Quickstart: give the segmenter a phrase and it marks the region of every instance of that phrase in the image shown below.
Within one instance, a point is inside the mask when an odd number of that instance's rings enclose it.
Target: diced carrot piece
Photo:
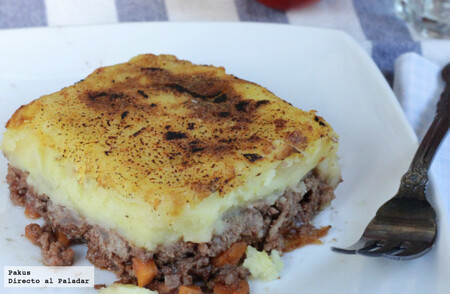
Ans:
[[[181,285],[183,286],[180,286],[178,294],[204,294],[199,286],[195,286],[191,285],[192,286],[187,286]]]
[[[155,263],[153,260],[143,261],[136,257],[135,256],[132,260],[132,265],[137,281],[139,287],[142,287],[150,283],[156,275],[157,273],[157,268]]]
[[[40,245],[38,241],[39,236],[42,234],[42,228],[37,224],[33,223],[28,225],[25,227],[25,235],[33,244],[38,246]]]
[[[240,280],[238,284],[228,285],[223,284],[219,283],[215,284],[213,289],[214,293],[215,294],[248,294],[249,292],[249,286],[247,281],[245,280]]]
[[[233,265],[237,264],[244,254],[247,247],[247,244],[244,242],[238,242],[233,244],[232,244],[230,248],[229,249],[218,256],[214,258],[213,263],[214,266],[219,267],[228,264],[233,264]]]
[[[57,232],[56,230],[56,235],[57,241],[66,247],[68,247],[70,245],[70,241],[67,237],[63,232],[58,230]]]
[[[25,213],[26,217],[30,218],[31,219],[36,219],[41,217],[41,216],[34,208],[31,204],[26,203],[25,208]]]
[[[304,227],[304,230],[302,230],[296,235],[287,237],[284,246],[283,251],[288,252],[303,246],[311,244],[322,244],[322,242],[319,238],[326,236],[331,226],[324,226],[318,229],[312,227]]]

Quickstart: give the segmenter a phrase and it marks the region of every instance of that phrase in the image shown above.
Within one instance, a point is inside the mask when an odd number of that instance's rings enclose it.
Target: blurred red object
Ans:
[[[294,8],[305,6],[311,4],[311,3],[319,1],[320,0],[256,0],[261,3],[263,3],[262,4],[275,9],[285,11],[289,9]]]

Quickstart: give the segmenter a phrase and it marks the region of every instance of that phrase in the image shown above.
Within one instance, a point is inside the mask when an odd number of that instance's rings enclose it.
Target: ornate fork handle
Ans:
[[[428,170],[435,153],[440,143],[445,136],[450,126],[450,64],[448,64],[442,71],[442,77],[446,84],[443,92],[437,105],[436,115],[433,121],[418,148],[408,171],[402,178],[400,187],[400,191],[417,191],[421,193],[399,193],[399,195],[406,195],[415,197],[422,200],[425,196],[425,191],[428,178]]]

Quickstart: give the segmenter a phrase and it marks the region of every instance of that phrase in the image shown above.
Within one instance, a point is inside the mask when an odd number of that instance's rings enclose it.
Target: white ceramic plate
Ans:
[[[370,58],[351,38],[340,32],[281,25],[241,23],[228,24],[212,23],[141,23],[105,26],[12,30],[0,31],[0,123],[2,133],[6,122],[16,108],[44,94],[56,91],[79,80],[100,66],[123,62],[140,53],[170,53],[197,63],[225,66],[228,73],[263,85],[284,99],[303,109],[314,109],[332,125],[340,136],[340,157],[344,181],[337,190],[337,199],[315,219],[317,224],[333,224],[323,245],[311,245],[283,256],[285,266],[280,279],[269,283],[251,282],[251,293],[448,293],[450,266],[449,217],[444,210],[439,210],[439,237],[435,247],[427,256],[411,261],[397,261],[342,255],[331,252],[330,246],[347,246],[357,240],[379,206],[397,191],[401,175],[405,172],[416,147],[416,140],[390,88]],[[40,251],[23,237],[24,226],[31,221],[25,219],[22,208],[14,207],[10,204],[6,182],[0,182],[0,265],[40,265]],[[30,288],[3,288],[3,283],[0,287],[1,293],[95,293],[94,289],[66,288],[36,289]],[[95,283],[112,282],[114,278],[112,274],[97,270]],[[78,246],[76,265],[89,265],[83,255],[86,248]],[[0,178],[5,179],[7,161],[0,157]],[[435,193],[431,195],[436,207],[442,206],[442,199]]]

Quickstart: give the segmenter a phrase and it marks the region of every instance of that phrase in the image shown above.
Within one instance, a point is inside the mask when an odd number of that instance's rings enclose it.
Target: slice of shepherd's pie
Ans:
[[[44,264],[53,265],[71,265],[73,253],[69,243],[85,242],[89,248],[87,258],[97,266],[114,271],[124,282],[133,283],[164,293],[176,293],[189,287],[206,292],[245,293],[250,270],[242,266],[247,246],[270,252],[270,250],[289,251],[319,232],[309,223],[313,216],[334,198],[333,192],[341,179],[337,158],[337,137],[329,125],[313,111],[305,112],[280,99],[263,87],[226,74],[223,68],[196,65],[167,55],[140,55],[123,64],[99,68],[84,80],[53,94],[42,97],[18,109],[7,123],[1,149],[9,161],[8,181],[13,202],[25,206],[27,216],[45,218],[47,225],[43,227],[33,224],[26,227],[26,236],[42,248]]]

